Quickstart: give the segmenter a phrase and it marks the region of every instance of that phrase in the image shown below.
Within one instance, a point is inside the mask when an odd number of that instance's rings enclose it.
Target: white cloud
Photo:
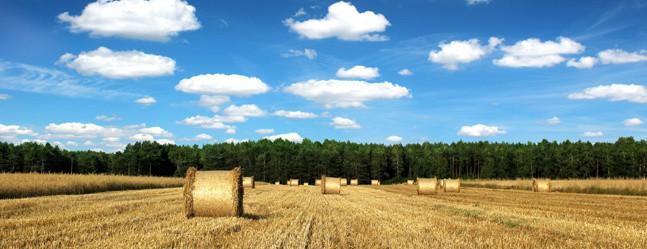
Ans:
[[[227,129],[226,129],[225,133],[228,134],[236,134],[236,130],[233,128],[229,128]]]
[[[120,138],[118,137],[105,137],[101,139],[104,141],[110,143],[115,143],[120,141]],[[85,141],[88,142],[92,142],[90,141]],[[92,143],[91,145],[93,145]]]
[[[493,61],[496,66],[519,68],[522,67],[536,67],[534,68],[551,67],[567,60],[561,55],[570,54],[577,54],[584,51],[585,47],[579,43],[569,38],[563,37],[558,37],[556,41],[547,41],[543,42],[536,38],[531,38],[518,42],[511,46],[502,46],[501,49],[505,53],[503,57]]]
[[[0,101],[5,100],[7,100],[11,98],[11,96],[7,94],[0,94]]]
[[[473,62],[481,58],[492,51],[501,44],[502,40],[496,37],[490,37],[487,45],[481,45],[478,39],[473,39],[462,41],[457,40],[447,43],[443,42],[439,44],[440,50],[433,50],[429,52],[428,60],[434,63],[441,64],[445,69],[452,70],[457,70],[459,65]]]
[[[225,140],[224,143],[231,143],[236,144],[246,142],[249,140],[245,139],[240,140],[233,138],[229,138]]]
[[[340,78],[355,78],[367,80],[379,77],[379,69],[376,67],[368,67],[361,65],[356,65],[349,69],[343,68],[339,68],[337,72],[336,71],[336,76]]]
[[[174,135],[163,128],[155,126],[157,127],[151,127],[143,128],[139,130],[141,133],[148,134],[155,136],[171,137]]]
[[[318,117],[318,115],[314,113],[308,112],[298,111],[294,111],[278,110],[273,113],[273,115],[278,116],[287,117],[285,118],[302,119],[309,119]]]
[[[114,114],[112,115],[100,115],[96,116],[96,120],[107,122],[118,121],[116,120],[121,120],[121,117],[118,116]]]
[[[271,136],[267,136],[263,138],[270,140],[272,140],[273,141],[277,139],[281,139],[293,142],[300,142],[304,139],[297,133],[293,132],[291,133],[279,134]]]
[[[214,115],[213,117],[209,117],[199,115],[195,116],[189,117],[179,122],[181,124],[194,126],[198,126],[203,128],[212,129],[222,129],[226,130],[235,128],[232,126],[225,123],[231,123],[244,122],[246,121],[245,117],[241,116],[226,116]]]
[[[647,103],[647,88],[641,85],[631,84],[612,84],[610,85],[602,85],[585,89],[581,92],[573,93],[568,95],[568,99],[582,100],[601,99],[608,99],[611,101],[626,101],[638,103]]]
[[[293,16],[293,17],[297,17],[306,15],[308,13],[303,9],[305,8],[300,8]]]
[[[347,118],[339,117],[336,117],[332,118],[332,123],[329,123],[337,129],[358,129],[362,127],[355,121]]]
[[[147,134],[138,133],[131,136],[130,139],[134,141],[154,141],[155,139],[153,135]]]
[[[603,132],[599,131],[589,131],[582,133],[582,136],[585,137],[602,137],[604,135]]]
[[[316,51],[317,50],[305,48],[304,50],[297,50],[291,49],[286,53],[281,54],[281,56],[285,58],[294,57],[298,57],[303,56],[311,60],[315,59],[318,55]]]
[[[175,144],[175,141],[170,139],[157,139],[159,140],[154,140],[158,143],[163,145],[170,144]]]
[[[608,49],[598,53],[598,56],[602,64],[615,64],[632,63],[644,61],[647,61],[647,51],[643,50],[636,52],[628,52],[618,49]]]
[[[399,75],[406,76],[412,75],[414,73],[410,70],[405,68],[406,69],[403,69],[399,71],[398,72]]]
[[[356,7],[349,3],[340,1],[329,6],[327,15],[321,19],[311,19],[303,21],[297,21],[291,18],[285,19],[284,24],[302,37],[309,39],[322,39],[335,37],[341,40],[356,41],[385,41],[389,38],[378,33],[384,32],[390,24],[388,20],[381,14],[377,14],[371,11],[359,12]]]
[[[225,74],[202,74],[186,79],[182,79],[174,89],[187,93],[211,95],[241,96],[249,96],[266,92],[270,89],[264,82],[257,78],[234,74],[229,75]]]
[[[460,130],[458,131],[458,135],[472,137],[482,137],[493,136],[501,134],[506,134],[506,131],[501,129],[501,128],[494,126],[489,126],[481,124],[475,124],[477,125],[469,126],[462,126]]]
[[[259,134],[269,134],[274,133],[274,129],[257,129],[255,132]]]
[[[332,80],[309,80],[307,81],[294,83],[283,89],[287,92],[322,104],[327,108],[339,107],[343,108],[356,107],[363,107],[365,102],[378,99],[395,99],[409,96],[409,89],[389,82],[373,83],[362,81]]]
[[[561,123],[561,119],[558,117],[554,116],[554,117],[547,119],[546,122],[548,125],[556,125]]]
[[[638,126],[643,124],[643,121],[641,119],[637,118],[630,118],[625,120],[624,121],[624,125],[627,126]]]
[[[83,75],[98,75],[112,79],[122,79],[161,76],[174,74],[176,62],[172,59],[164,56],[149,54],[134,50],[128,51],[113,51],[105,47],[99,47],[98,49],[87,52],[82,52],[78,55],[74,55],[67,53],[61,56],[57,63],[65,65]]]
[[[491,0],[466,0],[467,4],[469,5],[486,4],[490,3]]]
[[[213,137],[210,135],[208,134],[202,133],[197,135],[191,140],[195,141],[208,140],[213,140]]]
[[[230,101],[230,97],[228,96],[220,96],[218,95],[214,96],[204,95],[200,95],[199,105],[206,107],[208,107],[211,111],[216,112],[220,110],[220,106]]]
[[[143,97],[136,100],[135,99],[135,103],[140,104],[145,106],[149,106],[156,103],[157,102],[155,98],[149,96],[147,97]]]
[[[108,131],[105,127],[91,123],[69,122],[64,123],[59,124],[53,123],[48,124],[45,128],[46,131],[57,134],[64,135],[76,136],[81,137],[95,137],[103,134]]]
[[[598,63],[598,59],[594,57],[586,56],[585,57],[581,57],[579,60],[571,59],[565,64],[569,67],[574,67],[580,69],[587,69],[591,68]]]
[[[195,8],[183,0],[123,0],[119,1],[99,0],[87,5],[79,16],[73,16],[66,12],[59,14],[58,17],[59,21],[69,23],[69,27],[70,31],[75,33],[84,32],[89,32],[91,36],[104,37],[119,37],[135,39],[158,41],[165,41],[183,31],[197,30],[201,27],[195,15]]]
[[[22,135],[33,136],[37,135],[37,133],[30,129],[17,125],[8,125],[0,124],[0,135],[7,136],[15,136]]]
[[[257,106],[253,104],[245,104],[239,106],[235,105],[231,105],[225,109],[224,108],[223,113],[229,116],[253,117],[259,117],[265,115],[265,112]]]
[[[391,136],[389,136],[384,139],[387,141],[393,143],[401,143],[402,141],[402,137],[393,135]]]

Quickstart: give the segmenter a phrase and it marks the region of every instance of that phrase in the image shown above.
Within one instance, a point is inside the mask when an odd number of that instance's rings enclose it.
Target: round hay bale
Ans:
[[[303,186],[309,186],[309,183],[307,182],[305,182],[304,181]]]
[[[413,185],[414,184],[414,180],[407,180],[407,184],[409,185]],[[420,179],[419,177],[418,179]]]
[[[251,177],[243,177],[243,187],[248,188],[255,188],[255,185],[254,176],[249,176]]]
[[[345,178],[340,178],[341,184],[341,186],[345,186],[348,185],[348,180]]]
[[[533,179],[532,186],[533,193],[534,192],[551,192],[551,184],[550,179],[542,180]]]
[[[321,179],[317,179],[316,178],[315,183],[316,186],[320,186],[321,184]]]
[[[186,172],[184,188],[183,194],[185,199],[185,213],[187,218],[198,216],[203,217],[212,217],[233,216],[240,217],[243,213],[243,203],[244,189],[242,185],[242,177],[240,168],[235,168],[230,171],[197,171],[195,167],[190,167]]]
[[[417,179],[417,183],[418,187],[417,190],[418,195],[422,195],[435,194],[437,191],[438,182],[437,178],[419,178]]]
[[[444,192],[460,192],[461,179],[445,179],[443,185]]]
[[[299,184],[299,179],[290,179],[289,182],[289,186],[298,186]]]
[[[331,177],[322,176],[321,183],[321,188],[322,194],[340,194],[341,192],[341,178]]]
[[[350,184],[350,185],[357,186],[358,184],[358,179],[351,179]]]
[[[371,185],[380,185],[380,181],[375,179],[371,180]]]
[[[441,179],[439,182],[439,188],[444,191],[444,185],[445,179]]]
[[[275,181],[274,185],[275,184],[276,185],[280,185],[280,182],[279,181]]]

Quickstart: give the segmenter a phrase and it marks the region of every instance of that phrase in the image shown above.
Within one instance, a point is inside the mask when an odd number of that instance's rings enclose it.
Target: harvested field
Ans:
[[[341,195],[322,195],[319,188],[298,188],[281,185],[257,184],[257,188],[245,190],[244,215],[240,218],[229,217],[185,219],[181,188],[168,189],[137,190],[68,196],[51,196],[0,201],[0,248],[25,248],[34,247],[57,248],[75,247],[94,248],[348,248],[427,248],[431,245],[442,248],[528,248],[532,247],[553,248],[643,248],[647,241],[647,197],[561,193],[535,193],[527,191],[463,188],[460,193],[440,193],[430,196],[417,196],[415,185],[403,185],[344,187]]]
[[[551,180],[551,191],[574,193],[605,194],[638,195],[647,196],[647,179],[571,179],[567,180]],[[463,186],[470,187],[480,187],[496,189],[512,189],[532,191],[532,179],[519,179],[515,180],[467,180],[462,182]]]

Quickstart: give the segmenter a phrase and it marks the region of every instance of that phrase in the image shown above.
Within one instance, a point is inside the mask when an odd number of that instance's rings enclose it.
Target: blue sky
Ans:
[[[302,138],[347,140],[358,142],[397,143],[472,141],[481,140],[519,142],[549,140],[612,141],[621,136],[647,137],[647,97],[647,1],[471,1],[457,0],[412,1],[185,1],[179,0],[57,1],[25,0],[0,2],[0,140],[12,142],[47,141],[72,150],[98,149],[113,152],[134,141],[155,140],[163,143],[196,144],[281,137],[297,141]]]

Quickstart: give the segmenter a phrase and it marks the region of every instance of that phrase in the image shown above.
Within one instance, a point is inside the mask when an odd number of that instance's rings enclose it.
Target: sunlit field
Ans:
[[[598,195],[566,193],[534,193],[529,191],[476,188],[465,188],[459,193],[439,193],[427,196],[417,196],[415,185],[343,186],[341,195],[321,195],[319,187],[293,186],[258,184],[256,189],[245,189],[244,204],[245,215],[240,218],[229,217],[219,218],[198,217],[185,219],[182,192],[181,188],[109,192],[83,195],[51,196],[31,198],[0,200],[0,248],[29,248],[33,247],[60,248],[78,247],[85,248],[417,248],[492,248],[643,248],[647,241],[647,196]]]
[[[17,173],[0,173],[0,199],[49,195],[70,194],[79,194],[119,190],[178,187],[182,185],[184,181],[180,178],[162,177],[128,176],[102,175],[59,174]]]
[[[647,179],[580,179],[558,180],[551,180],[552,191],[562,192],[577,193],[602,194],[637,195],[647,196]],[[508,189],[531,190],[532,179],[518,179],[516,180],[467,180],[462,183],[466,186],[500,189]]]

